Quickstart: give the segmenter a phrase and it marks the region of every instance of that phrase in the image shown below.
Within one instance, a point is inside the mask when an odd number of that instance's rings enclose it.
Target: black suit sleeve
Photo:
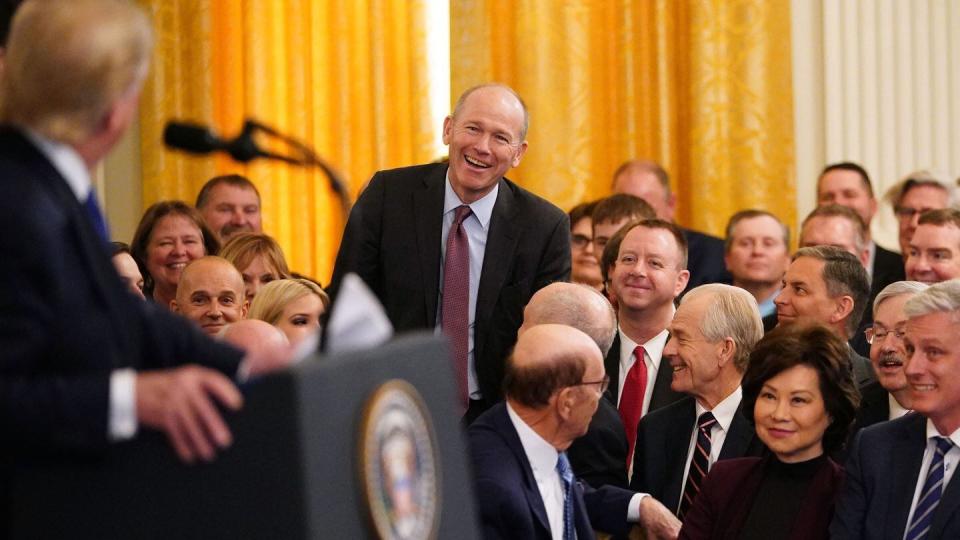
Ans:
[[[334,300],[344,276],[351,272],[355,273],[381,298],[379,281],[380,265],[380,240],[382,236],[381,225],[385,195],[385,187],[382,172],[378,172],[373,177],[358,199],[351,211],[344,231],[337,257],[329,289]]]
[[[535,279],[533,288],[534,292],[551,283],[561,281],[569,281],[572,261],[570,243],[570,232],[569,219],[566,214],[562,214],[551,234],[541,259],[542,263]]]
[[[863,519],[866,513],[867,499],[860,460],[860,450],[863,431],[858,431],[854,437],[853,441],[848,450],[847,460],[845,464],[845,482],[838,498],[834,515],[829,530],[831,539],[837,540],[861,538],[863,531]]]

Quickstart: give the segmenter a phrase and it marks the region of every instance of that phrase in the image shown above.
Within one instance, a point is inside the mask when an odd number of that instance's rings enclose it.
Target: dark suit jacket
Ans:
[[[627,474],[626,463],[628,447],[624,426],[617,410],[608,399],[601,399],[586,434],[575,440],[567,450],[567,454],[576,475],[579,479],[596,488],[606,485],[610,485],[623,488],[627,488]]]
[[[926,417],[912,413],[895,420],[870,426],[857,434],[849,451],[846,464],[847,482],[841,494],[830,530],[831,539],[898,540],[903,538],[926,444]],[[934,540],[960,538],[960,482],[955,474],[944,490],[940,503],[936,509],[927,539]]]
[[[749,457],[718,462],[712,467],[705,480],[702,488],[685,519],[679,538],[687,540],[706,540],[737,539],[745,523],[763,479],[766,465],[773,456],[763,458]],[[824,539],[834,509],[837,495],[843,483],[843,469],[828,459],[815,475],[808,488],[788,540],[815,539]]]
[[[696,407],[694,398],[690,396],[648,414],[639,423],[630,490],[648,493],[661,502],[672,511],[677,512],[683,487],[683,474],[689,459],[688,450],[692,434],[696,426]],[[760,456],[766,448],[756,435],[754,427],[743,415],[739,406],[720,453],[719,460],[751,456]]]
[[[728,284],[732,282],[732,277],[726,269],[724,259],[724,248],[723,241],[719,238],[686,228],[681,228],[688,242],[688,269],[691,275],[685,290],[690,290],[700,285],[708,283],[724,283]]]
[[[442,217],[447,164],[432,164],[378,172],[361,195],[350,214],[337,258],[331,285],[334,296],[344,275],[349,272],[357,273],[379,298],[395,328],[402,331],[435,327],[438,309]],[[479,386],[488,405],[499,398],[505,358],[515,342],[524,307],[533,293],[549,283],[568,279],[571,265],[569,219],[561,209],[502,178],[490,224],[475,310],[474,357]]]
[[[874,380],[860,387],[861,401],[854,423],[851,429],[852,435],[861,429],[882,422],[888,421],[890,415],[889,394],[880,384],[879,382]]]
[[[655,380],[648,413],[682,399],[686,394],[673,391],[670,387],[672,379],[672,371],[661,356],[661,364],[657,371],[657,376]],[[605,370],[610,379],[610,384],[605,397],[616,407],[619,390],[620,344],[619,332],[617,332],[612,345],[605,359]],[[633,428],[625,426],[625,430]]]
[[[871,302],[882,289],[893,282],[905,280],[905,273],[904,258],[898,253],[886,249],[877,244],[871,276]],[[871,312],[869,310],[865,317],[866,319]]]
[[[109,378],[112,371],[120,368],[151,369],[189,362],[203,362],[233,376],[242,353],[212,341],[187,321],[130,295],[113,268],[107,247],[94,230],[84,210],[62,176],[33,145],[15,129],[0,126],[0,251],[8,256],[0,268],[0,349],[0,430],[5,440],[0,452],[54,452],[65,449],[93,451],[107,447]]]
[[[528,459],[507,411],[505,403],[501,402],[482,414],[468,429],[468,435],[483,535],[487,539],[551,539],[551,534],[545,508]],[[634,493],[611,487],[594,490],[578,481],[574,491],[574,508],[577,537],[581,540],[594,538],[592,527],[609,532],[621,533],[626,529],[627,505]]]
[[[876,381],[876,377],[869,359],[859,354],[851,347],[849,349],[850,355],[850,359],[854,377],[854,382],[859,387],[867,385],[871,382]]]

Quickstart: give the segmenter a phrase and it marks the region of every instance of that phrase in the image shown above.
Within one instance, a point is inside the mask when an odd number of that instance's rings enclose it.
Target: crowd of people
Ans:
[[[161,201],[147,208],[129,244],[110,241],[88,172],[108,153],[132,121],[152,50],[153,32],[143,11],[127,0],[27,0],[14,19],[0,77],[0,217],[0,247],[12,256],[0,273],[0,430],[10,436],[0,450],[0,485],[21,460],[99,451],[144,429],[163,431],[182,461],[211,460],[233,441],[217,407],[242,408],[241,380],[290,366],[295,348],[316,350],[321,326],[347,273],[357,274],[375,294],[397,331],[436,329],[449,339],[458,410],[466,430],[483,538],[589,539],[597,531],[624,538],[639,527],[648,538],[903,538],[911,540],[960,537],[960,483],[950,482],[960,458],[960,223],[955,184],[926,171],[911,173],[885,195],[899,221],[899,254],[873,243],[869,227],[880,206],[866,170],[851,161],[828,165],[817,180],[817,208],[801,222],[797,250],[791,252],[790,228],[779,216],[762,209],[743,209],[730,217],[723,240],[675,224],[676,200],[665,168],[650,160],[628,160],[611,175],[611,195],[564,211],[504,177],[525,155],[530,119],[524,100],[505,84],[482,84],[463,92],[442,127],[448,161],[378,172],[350,212],[329,288],[291,270],[278,243],[262,231],[259,193],[251,180],[234,174],[209,179],[194,203]],[[10,504],[0,490],[0,528]]]

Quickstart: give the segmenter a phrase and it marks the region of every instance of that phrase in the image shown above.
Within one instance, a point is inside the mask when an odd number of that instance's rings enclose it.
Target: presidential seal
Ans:
[[[396,379],[387,382],[376,389],[366,404],[360,436],[360,475],[371,520],[378,537],[383,540],[436,539],[440,513],[440,474],[436,441],[432,420],[423,400],[415,388],[405,381]]]

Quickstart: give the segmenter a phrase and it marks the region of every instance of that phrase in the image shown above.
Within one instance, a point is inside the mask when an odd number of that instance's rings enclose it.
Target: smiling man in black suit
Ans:
[[[336,291],[345,273],[356,272],[377,295],[397,331],[440,327],[451,340],[454,368],[468,422],[500,399],[505,357],[515,342],[524,307],[533,294],[548,283],[568,280],[571,268],[569,220],[563,211],[503,177],[509,169],[518,165],[527,148],[526,135],[529,122],[526,106],[514,90],[499,84],[484,84],[465,91],[443,124],[443,140],[449,147],[449,163],[431,164],[377,172],[352,209],[337,258],[331,288]]]

